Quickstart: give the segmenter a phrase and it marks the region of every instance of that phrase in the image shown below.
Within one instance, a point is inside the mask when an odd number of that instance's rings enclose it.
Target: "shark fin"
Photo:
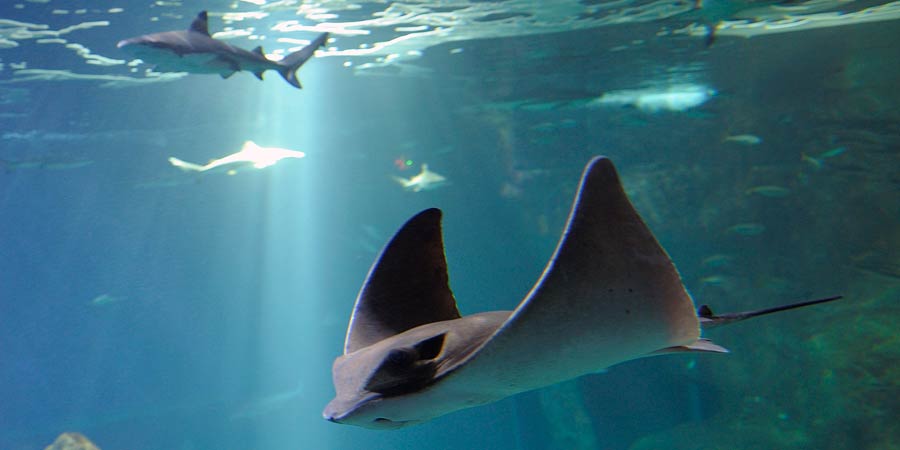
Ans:
[[[230,78],[230,77],[236,73],[236,71],[232,71],[230,72],[224,72],[220,73],[221,78],[226,79]]]
[[[460,318],[455,299],[450,289],[449,284],[441,230],[441,211],[433,207],[418,214],[409,220],[386,246],[370,271],[357,299],[347,332],[344,353],[348,354],[387,338],[424,324]]]
[[[316,49],[323,45],[328,38],[329,33],[322,33],[307,46],[299,50],[288,55],[279,62],[279,72],[286,81],[293,86],[299,89],[302,87],[296,75],[297,70],[313,55]]]
[[[208,15],[206,10],[200,12],[192,23],[189,30],[195,32],[210,36],[208,29]]]
[[[241,151],[252,151],[261,149],[261,147],[257,144],[251,140],[248,140],[244,142],[242,146]]]
[[[223,56],[219,56],[210,61],[209,65],[213,67],[218,67],[224,71],[228,71],[232,72],[225,76],[223,74],[223,78],[226,78],[234,73],[242,70],[241,66],[239,62],[231,58]]]
[[[264,59],[268,59],[266,56],[262,46],[258,46],[252,50],[252,53],[256,54]],[[253,72],[253,73],[259,80],[263,80],[264,78],[263,79],[264,70],[259,70],[261,71]]]

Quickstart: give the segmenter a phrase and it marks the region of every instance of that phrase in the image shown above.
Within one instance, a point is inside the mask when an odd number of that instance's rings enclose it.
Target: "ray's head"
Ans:
[[[509,316],[509,311],[496,311],[467,316],[463,318],[426,324],[388,338],[371,345],[343,355],[335,360],[332,374],[337,397],[328,404],[323,413],[325,419],[333,422],[377,429],[392,429],[421,423],[456,410],[495,400],[493,394],[481,392],[474,383],[454,383],[452,374],[467,363],[480,347]]]
[[[429,336],[418,336],[396,336],[409,339],[391,339],[340,357],[334,362],[333,373],[336,396],[325,408],[323,415],[328,421],[378,429],[392,429],[414,424],[427,418],[418,418],[419,411],[405,409],[403,397],[424,390],[435,381],[440,366],[443,361],[442,354],[446,333],[440,333]]]

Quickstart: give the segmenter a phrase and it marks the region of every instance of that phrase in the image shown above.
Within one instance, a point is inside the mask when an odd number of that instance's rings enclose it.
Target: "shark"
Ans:
[[[419,424],[451,412],[480,405],[592,373],[634,359],[673,353],[724,353],[728,351],[700,334],[702,330],[772,313],[835,300],[841,297],[831,297],[748,312],[717,314],[705,305],[697,309],[682,283],[675,266],[628,199],[610,159],[596,156],[586,167],[565,229],[554,253],[534,287],[513,311],[492,311],[461,316],[449,284],[439,208],[426,209],[409,219],[386,245],[371,268],[357,298],[345,337],[343,353],[334,361],[332,372],[336,395],[322,413],[327,421],[376,429],[392,429]]]
[[[708,86],[693,84],[684,84],[655,88],[649,88],[626,90],[609,91],[587,104],[589,107],[606,106],[615,106],[634,107],[646,113],[656,113],[665,111],[672,112],[681,112],[702,105],[716,95],[716,91]]]
[[[184,72],[198,74],[217,74],[226,79],[240,71],[249,71],[262,81],[264,72],[275,69],[292,87],[302,88],[296,73],[301,66],[312,57],[315,51],[327,41],[329,33],[322,33],[306,46],[295,52],[289,54],[279,61],[268,59],[260,45],[251,51],[236,47],[212,38],[209,32],[207,11],[201,11],[193,21],[187,30],[169,31],[138,36],[118,42],[117,47],[148,63],[155,65],[155,70],[162,72]]]
[[[239,170],[250,167],[261,169],[274,165],[283,159],[291,158],[300,159],[306,156],[304,152],[276,147],[263,147],[247,139],[243,145],[240,151],[212,161],[204,165],[187,162],[174,157],[168,159],[170,164],[187,172],[204,173],[211,173],[224,172],[230,175],[236,174]]]
[[[438,188],[448,184],[448,180],[443,176],[437,173],[430,171],[427,164],[422,163],[420,173],[410,178],[405,178],[393,175],[393,179],[405,189],[414,192],[419,192]]]

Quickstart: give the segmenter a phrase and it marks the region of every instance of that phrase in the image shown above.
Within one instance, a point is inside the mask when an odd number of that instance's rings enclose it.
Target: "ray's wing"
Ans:
[[[454,377],[472,389],[497,393],[514,393],[562,381],[671,347],[688,346],[699,340],[699,325],[691,298],[687,293],[673,264],[627,198],[614,167],[609,158],[597,157],[588,164],[565,231],[552,258],[538,282],[512,315],[469,361],[459,366]]]
[[[349,353],[423,324],[446,320],[456,319],[460,317],[455,300],[449,286],[441,229],[441,210],[433,208],[421,212],[409,220],[395,235],[383,250],[377,261],[372,267],[357,299],[347,332],[344,353]]]

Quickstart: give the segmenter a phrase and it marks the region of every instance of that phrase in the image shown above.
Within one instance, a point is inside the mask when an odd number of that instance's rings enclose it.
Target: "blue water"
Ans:
[[[562,26],[541,34],[525,21],[504,36],[448,37],[421,44],[416,57],[369,70],[358,67],[384,57],[332,54],[394,37],[399,23],[365,35],[340,36],[299,71],[305,89],[297,91],[270,71],[262,82],[243,72],[225,80],[213,75],[191,75],[168,82],[140,83],[147,65],[131,66],[114,44],[133,35],[184,28],[202,7],[211,10],[210,31],[223,29],[221,13],[234,11],[225,1],[149,6],[142,2],[57,4],[53,2],[0,5],[0,50],[0,384],[0,450],[42,449],[63,432],[80,432],[104,449],[416,449],[885,448],[900,439],[897,330],[900,254],[898,43],[900,27],[895,19],[746,38],[722,34],[709,47],[705,38],[670,33],[691,23],[710,24],[732,17],[745,3],[615,26]],[[671,256],[697,304],[711,304],[716,311],[740,311],[832,295],[844,295],[842,302],[760,319],[709,333],[730,355],[678,355],[632,361],[602,373],[448,415],[422,425],[395,431],[375,431],[325,422],[320,411],[333,396],[331,361],[341,353],[347,324],[357,292],[379,250],[406,219],[424,208],[441,207],[451,285],[463,314],[514,308],[538,278],[560,236],[584,163],[599,153],[613,158],[634,204]],[[166,162],[169,156],[200,163],[238,151],[244,141],[304,151],[307,157],[237,174],[187,175]],[[604,95],[672,85],[699,86],[713,94],[696,105],[653,108],[599,101]],[[10,20],[58,29],[90,21],[110,22],[56,36],[120,63],[97,65],[60,43],[40,43]],[[423,163],[450,182],[433,190],[407,192],[391,177],[412,177]],[[269,28],[278,20],[313,21],[283,7],[255,25],[268,51],[288,48]],[[365,1],[360,10],[339,10],[334,22],[364,19],[385,6]],[[28,69],[64,70],[88,79],[28,79]],[[248,49],[259,43],[239,37],[227,42]],[[878,3],[845,4],[849,13]],[[291,38],[311,39],[316,33],[298,30]],[[264,10],[246,1],[238,11]]]

